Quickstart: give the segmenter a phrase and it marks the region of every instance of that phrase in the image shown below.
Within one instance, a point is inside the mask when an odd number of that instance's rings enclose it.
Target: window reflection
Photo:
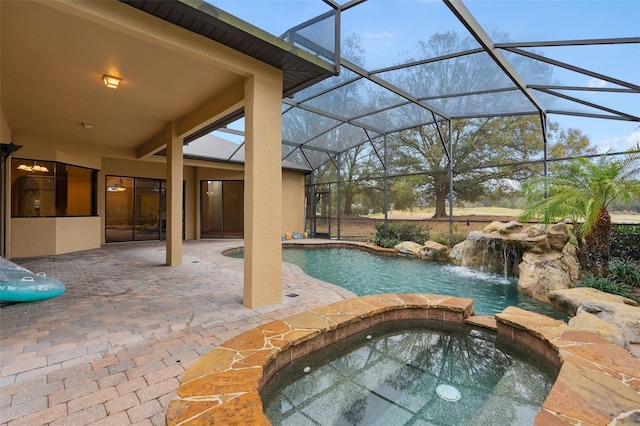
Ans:
[[[165,239],[166,235],[166,181],[158,179],[136,178],[117,176],[106,176],[106,242],[116,242]]]
[[[96,170],[54,162],[24,159],[12,159],[12,202],[11,207],[12,217],[40,217],[91,216],[96,214]]]
[[[346,425],[397,424],[492,424],[510,425],[532,424],[551,387],[557,371],[545,368],[540,357],[499,338],[496,333],[453,324],[429,322],[423,323],[400,322],[372,328],[296,361],[278,372],[264,387],[261,393],[266,416],[275,424],[323,424]],[[456,393],[448,394],[442,390],[453,389]],[[499,404],[500,412],[494,410]]]
[[[201,188],[202,211],[201,222],[201,238],[243,238],[244,234],[244,185],[243,181],[201,181]]]

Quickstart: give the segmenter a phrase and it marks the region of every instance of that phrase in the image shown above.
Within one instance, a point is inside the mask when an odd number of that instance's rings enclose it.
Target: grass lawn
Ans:
[[[454,217],[459,216],[505,216],[511,218],[516,218],[521,214],[521,209],[514,209],[499,207],[476,207],[472,208],[455,208],[453,212]],[[410,211],[412,212],[396,210],[388,214],[389,219],[397,219],[418,220],[429,219],[434,214],[435,208],[428,208]],[[640,214],[610,213],[614,223],[640,223]],[[384,214],[378,213],[366,216],[374,219],[384,219]]]
[[[454,212],[453,225],[454,233],[465,235],[472,230],[481,230],[489,223],[493,221],[505,222],[518,219],[521,210],[498,207],[479,207],[475,208],[456,208]],[[374,226],[384,220],[384,213],[362,216],[341,216],[340,223],[340,238],[367,241],[373,241],[376,232]],[[431,228],[431,238],[447,235],[449,231],[449,218],[432,219],[434,209],[422,209],[410,212],[396,210],[388,214],[389,220],[413,220],[418,221],[423,225]],[[631,223],[640,224],[640,215],[612,213],[613,223]],[[338,221],[334,217],[331,221],[331,236],[336,237],[338,233]],[[328,222],[317,223],[318,232],[328,232]]]

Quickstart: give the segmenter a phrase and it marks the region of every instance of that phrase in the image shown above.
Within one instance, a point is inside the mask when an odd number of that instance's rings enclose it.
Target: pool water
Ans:
[[[533,425],[538,412],[552,385],[557,372],[545,369],[541,360],[522,353],[493,333],[459,325],[443,326],[440,322],[436,327],[416,326],[393,330],[387,326],[373,329],[347,339],[306,357],[279,371],[261,392],[266,416],[275,425],[498,425]]]
[[[420,293],[443,294],[474,299],[474,311],[478,314],[493,315],[502,311],[509,306],[515,306],[555,318],[565,320],[567,315],[554,309],[552,306],[517,292],[517,278],[509,278],[447,263],[436,262],[401,256],[385,256],[354,248],[285,248],[283,252],[283,261],[299,265],[309,276],[338,285],[360,296],[373,294],[396,293]],[[235,253],[233,257],[242,257],[242,253]]]

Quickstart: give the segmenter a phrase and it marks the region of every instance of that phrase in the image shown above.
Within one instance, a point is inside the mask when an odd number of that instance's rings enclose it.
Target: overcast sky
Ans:
[[[505,32],[512,42],[640,37],[640,0],[468,0],[463,2],[488,33]],[[466,34],[464,27],[440,0],[369,0],[342,13],[342,39],[356,33],[366,53],[365,69],[372,70],[401,63],[404,59],[416,53],[418,42],[427,40],[435,33],[450,31]],[[536,52],[548,57],[640,86],[640,43],[611,46],[574,46],[535,48]],[[290,28],[331,9],[320,0],[208,0],[214,5],[258,27],[278,36]],[[640,142],[640,123],[574,117],[559,115],[549,115],[550,120],[559,122],[563,128],[574,127],[583,130],[600,149],[624,150]],[[587,92],[565,92],[572,96],[640,117],[640,94]],[[562,85],[596,87],[621,87],[611,83],[554,66],[553,80]],[[579,106],[578,111],[602,113],[587,106]],[[559,101],[562,106],[569,101]]]

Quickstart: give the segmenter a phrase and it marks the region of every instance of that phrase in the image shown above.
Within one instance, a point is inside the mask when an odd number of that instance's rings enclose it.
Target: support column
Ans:
[[[387,133],[384,136],[384,166],[384,204],[383,208],[384,212],[384,234],[386,238],[388,235],[388,166],[387,168],[388,160],[388,148]]]
[[[341,193],[340,189],[341,181],[341,154],[337,154],[335,164],[337,171],[337,198],[336,202],[337,208],[337,239],[340,240],[341,238]]]
[[[451,246],[451,242],[453,234],[453,195],[454,191],[453,184],[453,165],[454,157],[452,141],[452,120],[448,118],[447,123],[447,129],[448,139],[447,143],[449,158],[448,176],[449,182],[449,233],[448,238],[449,246]]]
[[[281,239],[282,207],[281,126],[282,72],[274,69],[272,74],[255,75],[245,81],[245,175],[244,188],[245,200],[244,233],[244,282],[243,305],[250,308],[282,302],[282,244]]]
[[[541,111],[540,116],[543,140],[543,172],[544,176],[548,176],[548,151],[547,128],[547,118],[546,113],[542,112]]]
[[[182,240],[183,206],[183,141],[181,137],[176,136],[176,124],[172,123],[167,126],[166,136],[167,140],[166,161],[167,190],[166,199],[166,264],[169,266],[177,266],[182,264]]]

